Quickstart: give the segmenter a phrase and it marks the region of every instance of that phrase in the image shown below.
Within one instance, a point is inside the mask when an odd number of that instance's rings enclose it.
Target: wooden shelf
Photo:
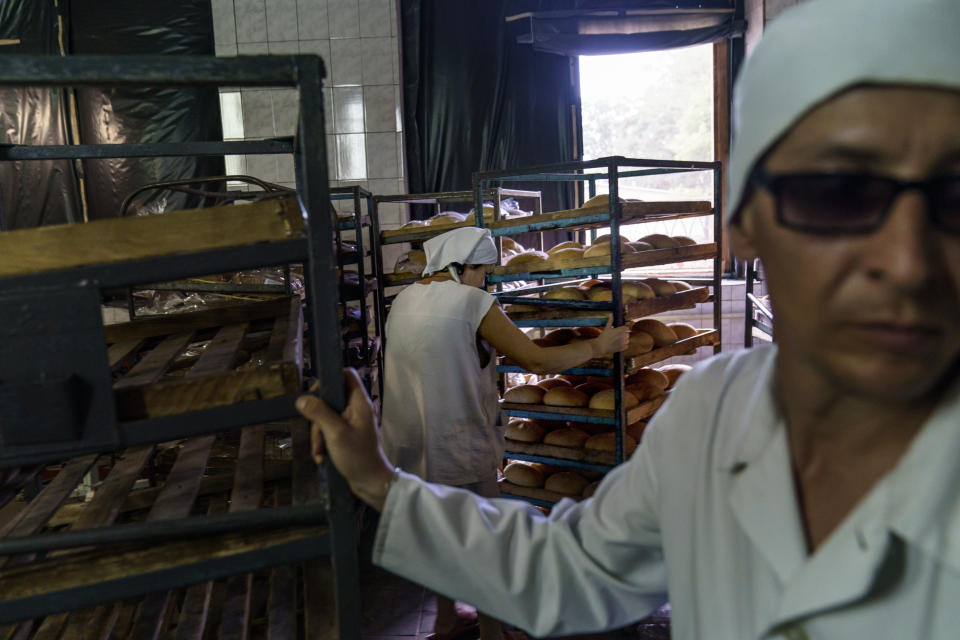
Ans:
[[[694,308],[696,304],[708,301],[710,293],[708,287],[702,287],[664,296],[628,303],[624,308],[624,317],[628,320],[635,319],[679,309]],[[508,306],[506,312],[507,316],[519,324],[523,321],[530,320],[573,318],[606,317],[610,315],[612,311],[596,310],[568,309],[561,307],[552,307],[548,303],[538,303],[538,306],[544,306],[544,311],[511,312]],[[510,294],[523,294],[522,290]],[[532,300],[544,300],[541,298],[532,298]]]
[[[615,452],[600,452],[588,451],[582,448],[565,447],[540,443],[531,443],[521,442],[505,439],[505,451],[511,453],[517,453],[529,455],[533,455],[592,464],[603,465],[612,467],[617,464]]]
[[[512,403],[501,401],[500,405],[503,410],[511,415],[530,414],[540,414],[544,419],[563,420],[577,422],[590,422],[608,424],[616,424],[616,412],[612,410],[603,410],[584,408],[550,406],[551,405]],[[666,394],[642,403],[627,411],[627,424],[632,424],[649,416],[656,412],[666,399]],[[531,417],[540,417],[536,415]]]
[[[523,264],[495,267],[493,274],[494,281],[519,280],[535,280],[548,274],[567,275],[563,272],[581,272],[588,269],[595,273],[610,273],[610,255],[591,258],[581,258],[565,260],[552,259],[538,265]],[[717,248],[715,243],[695,245],[663,249],[656,249],[621,255],[621,269],[625,269],[713,258],[716,254]],[[579,273],[570,273],[571,277],[583,274]],[[515,276],[510,279],[504,276]]]
[[[511,483],[505,480],[501,480],[499,484],[501,493],[522,497],[544,502],[555,503],[566,497],[578,501],[583,499],[582,496],[572,496],[558,493],[541,488],[525,487]]]
[[[696,335],[679,341],[671,345],[659,348],[644,354],[626,359],[625,370],[628,375],[640,369],[673,357],[687,354],[692,350],[707,346],[714,346],[720,342],[719,332],[715,329],[701,329]]]

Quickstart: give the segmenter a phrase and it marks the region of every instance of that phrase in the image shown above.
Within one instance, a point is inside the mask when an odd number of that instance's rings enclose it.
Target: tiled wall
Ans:
[[[256,54],[317,54],[324,60],[327,71],[325,102],[329,176],[332,185],[361,185],[378,194],[404,192],[403,177],[396,0],[211,0],[217,56]],[[222,89],[221,96],[225,139],[253,139],[293,135],[298,107],[296,89]],[[289,186],[294,184],[292,158],[285,156],[239,156],[228,159],[228,171],[248,174]]]

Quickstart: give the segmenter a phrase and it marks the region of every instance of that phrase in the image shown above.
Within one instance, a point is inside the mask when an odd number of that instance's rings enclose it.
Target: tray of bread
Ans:
[[[380,235],[382,244],[391,244],[403,242],[420,242],[450,230],[463,227],[476,225],[475,215],[471,213],[466,214],[455,211],[443,211],[425,220],[410,220],[398,229],[382,231]],[[491,227],[495,224],[510,223],[519,218],[529,218],[532,213],[519,211],[509,211],[502,209],[499,223],[494,220],[494,207],[490,205],[483,205],[484,226]]]
[[[616,456],[616,434],[614,429],[607,425],[597,425],[559,421],[514,418],[509,421],[505,433],[505,452],[574,461],[611,467],[618,464]],[[647,422],[644,418],[626,426],[623,438],[623,453],[626,460],[636,448]]]
[[[534,462],[516,460],[508,463],[504,469],[504,476],[500,483],[501,494],[524,497],[545,502],[554,503],[566,497],[577,500],[592,496],[601,480],[601,473],[580,471]]]

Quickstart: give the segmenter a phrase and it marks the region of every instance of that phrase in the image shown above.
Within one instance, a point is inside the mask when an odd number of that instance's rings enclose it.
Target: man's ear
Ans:
[[[752,197],[734,217],[727,228],[728,237],[731,249],[735,257],[744,261],[750,261],[759,257],[756,250],[755,213],[754,199]]]

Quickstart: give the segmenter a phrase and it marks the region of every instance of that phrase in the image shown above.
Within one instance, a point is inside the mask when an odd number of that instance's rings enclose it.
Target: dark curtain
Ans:
[[[55,224],[82,220],[82,208],[72,162],[67,160],[0,161],[0,230],[33,227],[45,224]],[[61,145],[69,143],[68,118],[64,90],[46,87],[0,87],[0,144],[33,145]],[[59,55],[57,11],[54,0],[0,0],[0,37],[6,44],[0,45],[0,55]]]
[[[405,147],[410,194],[471,189],[473,171],[520,167],[573,160],[575,132],[572,113],[577,101],[571,81],[570,59],[534,51],[516,42],[517,28],[505,22],[506,15],[537,9],[541,3],[510,0],[471,1],[467,0],[400,0],[401,18]],[[560,183],[528,185],[508,182],[505,186],[542,189],[545,212],[573,206],[571,187]]]
[[[222,140],[218,88],[212,87],[83,88],[77,91],[78,113],[82,142],[89,144],[120,142],[172,142]],[[164,0],[160,2],[132,2],[128,0],[71,0],[71,52],[80,55],[154,54],[175,55],[215,55],[210,0]],[[190,177],[224,175],[223,157],[169,157],[83,160],[90,219],[117,217],[123,198],[146,183]],[[149,212],[196,207],[202,204],[197,197],[179,193],[150,191],[140,195],[131,207],[131,212]]]

